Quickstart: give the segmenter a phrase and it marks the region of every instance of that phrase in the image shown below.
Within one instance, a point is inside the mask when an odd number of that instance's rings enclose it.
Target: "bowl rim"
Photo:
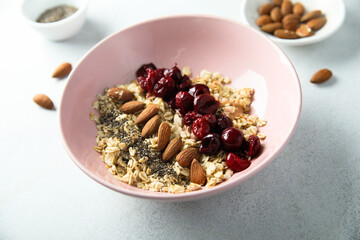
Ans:
[[[255,29],[273,41],[279,44],[290,46],[298,46],[311,44],[319,42],[327,38],[328,38],[337,32],[338,30],[343,24],[345,20],[346,15],[346,11],[345,4],[343,0],[336,0],[339,1],[341,7],[338,9],[340,18],[340,21],[338,21],[334,28],[320,36],[316,34],[310,37],[301,38],[295,39],[284,39],[278,38],[274,36],[263,32],[259,29]],[[254,28],[252,24],[249,21],[246,14],[246,5],[248,4],[249,0],[244,0],[241,6],[242,12],[241,17],[242,15],[242,21],[247,25],[253,28]]]
[[[291,138],[299,121],[302,105],[302,92],[299,78],[294,66],[283,50],[272,41],[261,33],[241,22],[236,20],[217,16],[202,14],[182,14],[180,15],[174,15],[155,18],[137,23],[121,29],[112,34],[100,41],[89,50],[78,62],[75,67],[71,72],[65,85],[61,97],[59,108],[58,117],[62,142],[68,154],[72,160],[84,173],[97,182],[106,187],[112,190],[131,196],[146,199],[165,201],[189,201],[207,197],[226,191],[240,184],[256,174],[267,166],[271,161],[277,157],[287,144]],[[69,86],[70,80],[81,62],[99,46],[104,42],[116,35],[131,28],[159,21],[163,21],[176,18],[180,19],[185,18],[199,18],[225,21],[243,26],[258,35],[262,37],[272,45],[274,46],[277,51],[281,52],[290,64],[291,72],[294,77],[294,82],[297,87],[297,100],[298,98],[297,114],[295,120],[291,125],[291,131],[284,141],[268,160],[261,163],[254,168],[249,172],[244,173],[243,177],[236,181],[228,183],[226,181],[212,188],[175,194],[164,193],[156,194],[147,190],[137,192],[132,190],[115,186],[92,174],[86,167],[82,166],[72,152],[66,141],[64,134],[64,128],[62,120],[63,104],[64,96]]]

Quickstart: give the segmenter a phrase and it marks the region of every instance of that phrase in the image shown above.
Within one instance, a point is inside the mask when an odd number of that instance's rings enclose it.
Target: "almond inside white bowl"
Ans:
[[[327,20],[325,25],[312,36],[308,37],[293,39],[285,39],[279,38],[271,34],[261,31],[259,26],[256,23],[259,16],[259,10],[260,6],[266,3],[271,3],[273,0],[246,0],[243,2],[241,18],[243,22],[260,31],[268,37],[273,41],[279,44],[283,45],[292,46],[296,46],[312,44],[323,40],[329,37],[335,33],[339,29],[343,23],[346,15],[345,6],[343,0],[331,0],[327,1],[317,0],[294,0],[290,1],[294,4],[294,3],[299,2],[303,4],[305,8],[305,13],[315,10],[321,10],[323,14]]]

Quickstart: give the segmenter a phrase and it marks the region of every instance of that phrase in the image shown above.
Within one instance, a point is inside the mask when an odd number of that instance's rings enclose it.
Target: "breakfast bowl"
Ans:
[[[56,41],[64,40],[72,37],[78,33],[84,25],[86,18],[86,14],[88,2],[87,0],[56,0],[52,1],[36,0],[24,0],[22,4],[21,9],[22,15],[26,23],[41,35],[47,39],[51,40]],[[78,9],[71,15],[65,18],[58,21],[42,23],[37,21],[40,16],[48,10],[62,5],[70,6]]]
[[[280,48],[262,34],[251,28],[235,21],[209,16],[190,16],[169,17],[152,20],[126,28],[104,39],[94,47],[84,56],[73,70],[68,78],[62,97],[59,114],[60,131],[65,148],[73,161],[83,172],[99,183],[115,191],[132,196],[149,199],[168,201],[185,201],[198,199],[220,193],[236,186],[253,176],[266,166],[278,155],[288,142],[295,129],[299,118],[301,107],[301,88],[297,74],[290,61]],[[104,89],[129,82],[134,81],[136,71],[142,64],[152,62],[158,66],[171,67],[176,63],[179,67],[189,66],[195,78],[204,69],[214,72],[218,72],[232,79],[231,86],[237,88],[250,88],[254,89],[253,101],[249,112],[267,120],[267,125],[260,129],[261,134],[266,135],[266,139],[262,141],[262,152],[251,164],[248,168],[233,175],[227,180],[212,187],[203,187],[199,190],[180,193],[157,192],[141,189],[118,180],[113,176],[100,158],[100,154],[95,151],[97,131],[95,123],[89,119],[89,114],[98,112],[93,109],[93,104],[97,99],[97,94],[104,94]]]
[[[319,42],[328,38],[334,34],[342,25],[345,19],[346,12],[345,7],[343,0],[332,0],[328,1],[316,0],[301,0],[291,1],[292,3],[299,2],[304,6],[305,10],[305,14],[312,11],[316,10],[320,10],[326,18],[326,22],[324,26],[320,29],[315,32],[312,36],[293,39],[287,39],[279,38],[271,34],[261,31],[259,26],[257,24],[257,20],[259,17],[259,9],[263,4],[268,3],[272,3],[272,0],[245,0],[242,4],[241,10],[242,12],[241,16],[243,22],[260,31],[269,38],[276,43],[281,45],[288,46],[299,46],[311,44]]]

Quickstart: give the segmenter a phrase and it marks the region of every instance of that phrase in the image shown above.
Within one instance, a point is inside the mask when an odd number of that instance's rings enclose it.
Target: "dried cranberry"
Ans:
[[[176,107],[175,99],[173,96],[172,98],[166,99],[167,104],[168,102],[169,107],[171,107],[173,109],[177,108]]]
[[[174,67],[170,69],[166,69],[164,73],[164,74],[166,77],[170,77],[176,82],[174,83],[180,84],[181,82],[182,77],[181,70],[175,65]]]
[[[239,172],[244,170],[250,166],[251,162],[245,159],[242,159],[233,153],[228,153],[227,157],[226,158],[226,163],[228,167],[232,170],[236,172]]]
[[[217,120],[215,116],[216,115],[210,114],[208,114],[203,117],[209,124],[211,128],[211,130],[214,130],[216,128],[216,124]]]
[[[250,135],[247,142],[248,142],[248,156],[254,157],[255,156],[260,152],[261,147],[260,140],[257,136],[253,135]]]
[[[201,144],[199,150],[199,152],[203,153],[207,155],[215,155],[220,151],[221,147],[221,143],[220,136],[216,133],[211,133],[207,135],[202,139]]]
[[[174,80],[170,77],[162,77],[155,85],[153,91],[155,96],[158,97],[165,98],[170,97],[173,93],[175,89],[175,84]]]
[[[155,85],[160,79],[159,72],[156,71],[158,70],[154,70],[150,68],[146,69],[147,75],[145,82],[147,90],[150,93],[152,93]]]
[[[176,108],[179,109],[180,113],[184,116],[187,112],[192,111],[194,106],[193,105],[194,98],[189,93],[184,91],[181,91],[177,93],[175,97],[176,104]]]
[[[181,91],[185,91],[189,90],[190,86],[191,88],[192,83],[190,79],[187,75],[184,75],[182,79],[180,84],[177,84],[177,89]]]
[[[239,151],[242,145],[245,140],[244,139],[243,133],[237,128],[233,127],[228,127],[230,128],[227,128],[222,132],[221,139],[223,143],[223,147],[225,151],[233,152],[234,151]]]
[[[215,100],[215,99],[212,95],[208,94],[200,94],[202,95],[197,95],[194,99],[194,108],[198,113],[205,114],[215,114],[219,106],[219,102]]]
[[[183,118],[184,120],[184,124],[188,126],[191,126],[195,120],[202,117],[202,115],[194,111],[189,111],[191,112],[187,112]]]
[[[159,80],[160,79],[163,78],[165,76],[164,73],[166,69],[164,68],[159,68],[161,69],[156,69],[154,70],[155,74]]]
[[[222,134],[223,130],[229,127],[232,127],[233,125],[233,124],[232,120],[228,117],[224,115],[220,114],[222,115],[218,115],[217,118],[216,127],[215,127],[217,132],[220,134]]]
[[[145,77],[147,74],[146,69],[153,69],[153,70],[157,69],[155,65],[152,63],[148,63],[150,64],[143,64],[136,72],[136,76],[138,77],[140,76]]]
[[[189,91],[190,94],[195,97],[202,94],[210,94],[210,90],[209,89],[206,85],[202,84],[196,84],[190,88]]]
[[[138,76],[140,77],[137,77],[138,82],[141,88],[146,92],[147,92],[146,77],[142,76]]]
[[[192,130],[197,139],[201,140],[202,139],[208,134],[209,134],[210,130],[210,126],[206,121],[204,118],[199,118],[194,121],[192,126]]]

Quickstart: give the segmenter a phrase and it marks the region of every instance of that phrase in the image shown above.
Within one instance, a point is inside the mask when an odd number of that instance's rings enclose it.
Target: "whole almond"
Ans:
[[[288,14],[292,13],[292,5],[291,1],[287,0],[284,0],[281,5],[281,13],[284,17],[285,16]]]
[[[198,160],[200,158],[200,154],[197,148],[192,147],[183,150],[176,156],[176,160],[180,166],[185,167],[190,167],[190,165],[194,158]]]
[[[310,81],[313,83],[321,83],[326,81],[331,78],[332,74],[331,70],[324,68],[326,69],[322,69],[315,73],[312,77]]]
[[[304,14],[305,10],[304,5],[302,3],[298,2],[296,2],[293,6],[293,13],[298,15],[301,16]]]
[[[270,23],[265,25],[261,27],[261,30],[268,33],[272,33],[276,30],[282,28],[282,23],[278,22],[274,22],[276,23]]]
[[[121,111],[122,111],[127,114],[132,114],[137,112],[141,110],[145,107],[146,104],[144,102],[136,101],[125,102],[121,107]]]
[[[279,7],[276,7],[272,9],[270,13],[270,18],[271,16],[272,21],[276,22],[280,22],[282,18],[282,15]]]
[[[206,182],[206,175],[204,170],[199,162],[195,159],[194,158],[191,164],[190,173],[190,182],[192,182],[200,185],[204,185]]]
[[[295,14],[289,14],[285,16],[284,16],[282,20],[282,23],[285,24],[289,21],[294,21],[294,20],[299,22],[300,20],[300,16]]]
[[[296,34],[300,37],[308,37],[313,35],[314,33],[311,28],[304,24],[301,24],[296,30]]]
[[[317,18],[310,20],[305,24],[313,30],[318,30],[322,28],[325,24],[327,20],[326,19],[325,17],[321,17]]]
[[[63,78],[67,76],[71,71],[72,69],[72,65],[70,63],[66,62],[64,63],[63,63],[56,68],[52,75],[53,78]]]
[[[158,136],[157,145],[158,143],[157,150],[159,150],[160,151],[164,149],[168,143],[171,135],[171,127],[166,122],[162,122],[164,123],[161,123],[158,131]]]
[[[282,4],[282,0],[272,0],[273,4],[278,5],[276,6],[280,6]]]
[[[297,34],[293,31],[286,30],[284,29],[277,29],[274,33],[275,36],[280,38],[287,39],[294,39],[298,38]]]
[[[264,3],[266,4],[261,5],[259,9],[259,14],[262,15],[268,15],[272,9],[275,5],[272,3]]]
[[[182,146],[182,140],[181,142],[180,138],[175,138],[170,141],[170,142],[167,146],[164,152],[163,153],[162,158],[164,162],[168,161],[169,160],[176,155],[181,148]]]
[[[283,27],[285,30],[294,31],[296,30],[299,24],[299,21],[295,20],[289,20],[291,21],[286,21],[283,25]]]
[[[272,21],[269,15],[261,15],[257,20],[257,25],[260,26],[260,27],[272,22]]]
[[[37,94],[33,97],[33,101],[40,106],[47,109],[53,109],[54,105],[52,101],[47,95],[43,94]]]
[[[135,124],[138,124],[146,122],[148,120],[158,113],[158,108],[156,104],[150,104],[141,112],[135,121]]]
[[[161,122],[161,119],[159,115],[156,115],[150,119],[145,125],[142,130],[141,135],[144,138],[149,137],[149,136],[157,131]]]
[[[112,89],[111,87],[107,93],[107,94],[111,99],[118,100],[127,101],[131,100],[135,98],[134,94],[130,91],[126,89],[122,88],[114,87]]]
[[[312,11],[304,15],[300,20],[302,22],[306,22],[312,19],[320,17],[322,14],[323,13],[319,10],[315,10],[313,11]]]

